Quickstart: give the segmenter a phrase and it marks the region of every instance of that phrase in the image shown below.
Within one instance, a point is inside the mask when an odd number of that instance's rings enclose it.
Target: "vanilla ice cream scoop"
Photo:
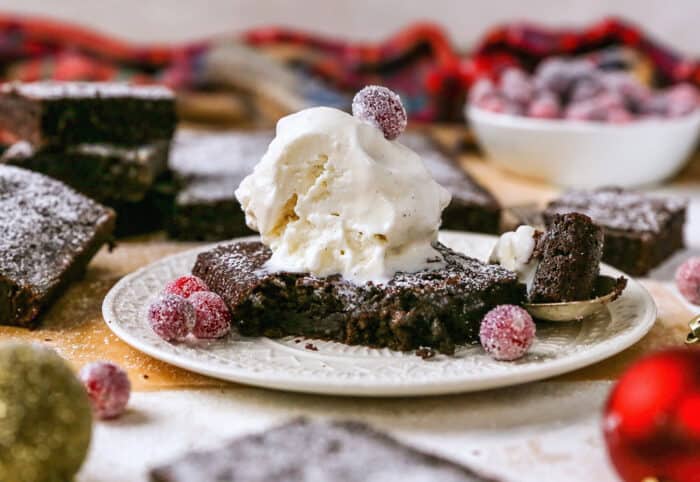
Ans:
[[[315,107],[284,117],[277,124],[276,137],[251,175],[244,179],[236,193],[250,227],[260,232],[262,240],[273,252],[267,268],[279,271],[306,272],[319,276],[338,274],[355,283],[388,281],[397,271],[412,272],[433,266],[441,266],[441,256],[431,245],[436,241],[442,212],[450,200],[450,194],[433,179],[416,153],[398,142],[385,139],[382,131],[335,108]]]
[[[506,232],[500,237],[492,251],[489,261],[492,263],[496,263],[509,270],[515,272],[518,276],[519,281],[527,285],[529,292],[539,261],[534,255],[538,235],[538,231],[531,226],[524,225],[519,227],[514,231]]]

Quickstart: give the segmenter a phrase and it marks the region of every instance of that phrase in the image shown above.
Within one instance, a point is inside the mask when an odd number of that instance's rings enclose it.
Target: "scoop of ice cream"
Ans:
[[[267,266],[271,269],[326,276],[338,273],[353,282],[386,281],[397,271],[412,272],[431,266],[439,267],[441,258],[431,244],[436,241],[442,211],[450,201],[450,194],[434,181],[417,154],[398,142],[385,139],[382,131],[339,110],[317,106],[288,116],[278,122],[275,138],[252,174],[242,182],[236,194],[245,212],[248,226],[260,232],[262,240],[274,252]]]
[[[538,262],[533,255],[535,250],[538,233],[536,229],[530,226],[523,225],[519,227],[514,231],[507,232],[501,235],[490,256],[490,262],[499,264],[503,267],[517,274],[519,280],[527,285],[529,290]]]

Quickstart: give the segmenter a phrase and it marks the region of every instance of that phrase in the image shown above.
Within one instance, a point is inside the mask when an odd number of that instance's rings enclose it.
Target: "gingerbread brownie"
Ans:
[[[574,191],[563,194],[560,198],[550,203],[543,213],[546,223],[550,225],[556,213],[579,212],[586,215],[603,228],[605,237],[603,261],[631,275],[642,276],[684,247],[683,231],[686,217],[687,202],[678,199],[654,196],[613,187],[589,191]]]
[[[52,145],[65,146],[83,143],[106,143],[128,145],[139,145],[172,138],[176,123],[175,96],[169,88],[158,86],[138,86],[112,82],[71,82],[42,81],[30,83],[10,83],[0,86],[0,128],[14,135],[16,141],[25,140],[36,146]]]
[[[62,181],[82,193],[98,201],[111,205],[118,202],[136,202],[142,200],[150,189],[156,178],[167,169],[169,141],[159,141],[136,147],[127,147],[108,144],[79,144],[62,148],[34,148],[29,142],[21,141],[11,146],[2,156],[2,162],[36,171]]]
[[[40,174],[15,167],[0,165],[0,272],[0,324],[27,326],[33,325],[39,312],[71,281],[82,275],[87,264],[104,243],[110,241],[115,219],[114,212],[82,195],[60,182]]]
[[[558,302],[591,299],[599,272],[599,266],[603,251],[603,229],[593,223],[589,217],[578,213],[554,214],[546,233],[537,241],[539,263],[535,273],[530,296],[531,302]]]
[[[498,304],[520,304],[525,299],[525,286],[518,282],[515,274],[498,266],[485,264],[475,259],[461,255],[440,244],[435,245],[446,262],[436,261],[436,268],[413,273],[397,273],[389,282],[382,284],[369,283],[358,285],[349,282],[337,275],[321,278],[306,274],[266,271],[265,264],[271,255],[270,250],[259,242],[240,242],[218,247],[199,255],[192,273],[202,278],[212,290],[222,296],[229,307],[241,333],[248,336],[282,337],[292,335],[339,341],[348,344],[406,350],[430,347],[447,354],[454,353],[455,345],[477,342],[481,316]]]
[[[454,159],[445,155],[435,142],[426,135],[415,133],[404,133],[398,141],[413,150],[421,156],[426,167],[430,172],[434,179],[451,193],[452,200],[442,214],[442,228],[495,234],[499,232],[501,220],[501,206],[494,196],[482,186],[475,181]]]
[[[152,470],[151,482],[279,482],[323,481],[328,482],[355,482],[401,480],[413,482],[486,482],[491,480],[459,464],[401,443],[392,437],[359,422],[343,421],[309,421],[300,419],[258,434],[249,435],[233,441],[219,449],[191,453],[172,463]]]
[[[265,152],[274,135],[271,131],[214,133],[208,132],[185,131],[179,132],[173,144],[170,167],[180,187],[168,223],[169,234],[174,238],[197,240],[214,240],[227,239],[253,233],[246,225],[244,213],[234,194],[240,183],[253,169]]]

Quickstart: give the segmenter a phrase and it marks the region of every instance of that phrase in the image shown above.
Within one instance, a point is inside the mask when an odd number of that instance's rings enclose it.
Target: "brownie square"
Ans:
[[[0,128],[14,135],[17,141],[25,140],[36,146],[54,145],[63,146],[85,143],[104,143],[128,145],[139,145],[171,138],[177,121],[174,93],[167,88],[159,86],[137,86],[113,82],[71,82],[42,81],[29,83],[10,83],[0,86]]]
[[[86,266],[97,251],[104,243],[110,241],[115,220],[113,211],[76,192],[62,183],[37,173],[15,167],[0,165],[0,262],[0,324],[26,326],[34,324],[37,316],[69,282],[81,276]]]
[[[313,481],[336,482],[375,482],[395,480],[410,482],[486,482],[490,480],[459,464],[408,446],[387,435],[358,422],[338,421],[309,421],[301,419],[257,434],[249,435],[233,441],[220,449],[191,453],[170,464],[154,469],[150,476],[152,482],[306,482]]]
[[[79,144],[62,148],[34,148],[29,142],[21,141],[11,146],[2,156],[2,162],[42,173],[66,183],[76,190],[96,200],[110,205],[121,202],[137,202],[142,200],[151,188],[156,178],[167,169],[169,141],[158,141],[140,146],[128,147],[106,144]]]
[[[585,300],[591,298],[599,272],[599,266],[603,251],[603,230],[591,221],[590,217],[577,213],[554,214],[547,231],[538,241],[537,250],[540,254],[539,264],[535,273],[530,298],[532,302],[541,303]]]
[[[406,350],[429,347],[448,354],[454,353],[455,345],[477,342],[481,318],[489,309],[501,304],[520,304],[525,298],[525,286],[519,283],[515,274],[498,266],[485,264],[475,259],[461,255],[438,243],[435,247],[443,256],[446,263],[436,263],[435,268],[412,273],[397,273],[388,283],[355,285],[336,275],[325,278],[304,274],[267,271],[264,265],[271,256],[270,250],[259,242],[241,242],[218,247],[198,256],[193,272],[226,301],[241,334],[248,336],[266,336],[274,338],[288,336],[302,336],[342,342],[348,344]]]
[[[254,168],[266,151],[274,136],[272,131],[215,133],[208,132],[184,131],[179,132],[173,144],[170,165],[180,189],[175,198],[175,202],[168,224],[168,231],[172,237],[189,240],[221,240],[252,234],[251,230],[246,226],[244,213],[234,194],[240,183]]]
[[[422,158],[426,167],[430,172],[435,180],[449,191],[452,196],[452,200],[442,215],[442,228],[495,234],[499,232],[501,220],[501,206],[494,196],[476,181],[461,167],[455,159],[444,154],[435,142],[425,135],[417,133],[405,133],[399,138],[399,142],[417,152]]]
[[[550,224],[555,214],[570,212],[578,212],[586,215],[603,228],[605,239],[603,261],[633,276],[642,276],[684,247],[683,231],[686,218],[687,202],[678,199],[656,196],[612,187],[589,191],[573,191],[565,193],[558,199],[551,202],[543,213],[546,223]]]

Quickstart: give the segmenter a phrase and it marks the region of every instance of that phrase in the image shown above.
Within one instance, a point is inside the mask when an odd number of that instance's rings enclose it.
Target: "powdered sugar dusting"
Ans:
[[[72,82],[41,81],[28,83],[12,83],[4,84],[0,89],[1,94],[13,94],[36,99],[44,99],[53,100],[67,97],[72,98],[110,98],[127,97],[149,99],[171,99],[175,97],[173,91],[166,87],[158,85],[132,85],[122,82]]]
[[[0,264],[0,275],[7,277],[23,287],[30,287],[39,294],[43,293],[59,281],[65,270],[69,268],[77,255],[83,251],[95,236],[99,228],[112,215],[110,210],[81,195],[59,182],[42,175],[10,166],[0,166]]]
[[[273,133],[269,131],[253,132],[201,133],[194,131],[180,131],[176,137],[170,158],[170,167],[183,182],[185,186],[178,196],[178,203],[185,204],[207,201],[219,201],[228,200],[235,201],[234,192],[244,177],[249,174],[265,152],[273,137]]]
[[[419,154],[433,178],[450,192],[454,200],[482,205],[486,204],[490,205],[496,202],[481,186],[477,185],[467,173],[452,159],[443,154],[426,135],[414,133],[405,133],[397,141]]]
[[[577,212],[587,215],[596,223],[607,228],[628,231],[642,231],[658,233],[664,228],[675,214],[686,208],[686,202],[680,199],[657,197],[638,192],[628,191],[617,188],[603,188],[593,191],[573,191],[566,193],[548,205],[547,214]]]

